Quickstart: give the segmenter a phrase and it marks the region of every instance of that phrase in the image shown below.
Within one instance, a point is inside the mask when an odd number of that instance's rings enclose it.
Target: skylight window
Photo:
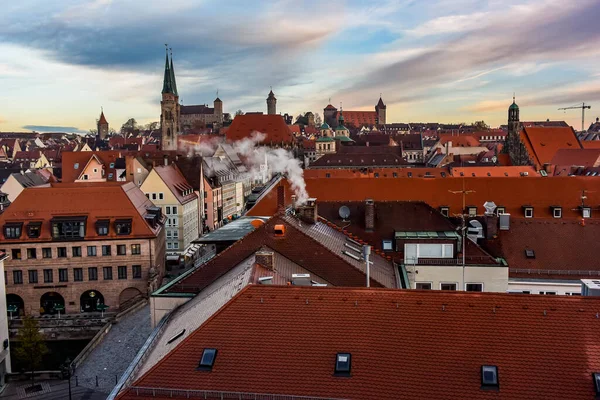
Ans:
[[[349,376],[351,369],[351,353],[337,353],[336,357],[335,370],[335,375],[344,375]]]
[[[217,349],[211,348],[205,348],[202,355],[199,365],[198,364],[198,369],[203,370],[212,370],[216,357],[217,353]]]
[[[383,243],[383,250],[386,251],[393,251],[393,242],[390,240],[384,240]]]
[[[498,375],[498,370],[497,366],[489,366],[485,365],[481,367],[481,382],[483,387],[487,387],[496,388],[499,386]]]
[[[591,208],[589,207],[583,207],[582,210],[582,217],[585,218],[591,218]]]
[[[598,397],[600,394],[600,372],[596,372],[592,374],[593,377],[596,394]]]
[[[525,252],[527,258],[531,259],[535,259],[535,254],[534,250],[530,249],[526,249]]]
[[[524,214],[525,218],[533,218],[533,207],[527,206],[525,206],[524,209]]]
[[[449,207],[447,206],[441,206],[440,208],[440,212],[443,216],[448,217],[449,215]]]
[[[553,208],[552,206],[552,211],[554,219],[555,218],[561,218],[562,216],[562,208],[560,207],[554,206]]]

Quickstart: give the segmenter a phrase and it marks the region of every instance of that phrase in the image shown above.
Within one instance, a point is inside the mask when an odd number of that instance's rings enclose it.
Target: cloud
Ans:
[[[28,130],[45,133],[48,132],[54,132],[77,133],[85,133],[85,131],[80,130],[76,127],[62,126],[58,126],[36,125],[26,125],[21,128]]]

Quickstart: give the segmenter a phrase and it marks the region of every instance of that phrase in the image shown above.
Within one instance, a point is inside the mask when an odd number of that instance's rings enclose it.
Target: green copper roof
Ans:
[[[333,138],[329,137],[320,137],[320,138],[315,141],[318,142],[333,142],[334,140]]]
[[[162,93],[164,94],[167,93],[171,93],[175,94],[173,89],[172,78],[171,72],[169,64],[169,60],[168,53],[166,56],[164,77]]]
[[[519,109],[518,105],[513,101],[514,102],[510,105],[509,109]]]
[[[330,129],[330,126],[325,122],[321,125],[320,129]]]
[[[171,56],[170,65],[171,83],[172,83],[173,93],[176,95],[174,96],[178,96],[177,86],[176,84],[175,75],[174,71],[172,53]]]
[[[336,127],[336,131],[341,130],[347,130],[347,128],[343,125],[341,124]]]
[[[346,136],[342,135],[338,136],[333,137],[335,138],[333,139],[338,140],[341,142],[352,142],[354,141],[350,138]]]

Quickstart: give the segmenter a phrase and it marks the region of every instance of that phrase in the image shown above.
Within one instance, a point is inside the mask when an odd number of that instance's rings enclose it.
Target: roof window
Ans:
[[[481,367],[481,379],[482,387],[487,388],[498,388],[499,386],[498,374],[498,370],[497,366],[485,365]]]
[[[198,368],[200,370],[205,370],[209,371],[212,370],[216,357],[217,353],[217,349],[213,348],[205,348],[202,355]]]
[[[526,249],[525,252],[526,257],[529,259],[535,259],[535,254],[534,250],[530,249]]]
[[[597,397],[600,396],[600,372],[596,372],[592,374],[594,382],[594,385]]]
[[[525,218],[533,218],[534,212],[534,210],[532,206],[523,206],[524,214]]]
[[[349,376],[351,369],[351,353],[337,353],[336,357],[335,368],[335,375]]]
[[[449,207],[447,206],[441,206],[440,208],[440,212],[443,216],[448,217],[449,215]]]
[[[408,174],[407,174],[409,178],[412,178],[412,172],[408,172]]]
[[[585,218],[591,218],[591,207],[582,207],[582,217]]]
[[[383,240],[383,246],[382,246],[384,251],[393,251],[393,242],[390,240]]]
[[[471,217],[475,217],[477,214],[477,207],[475,206],[467,206],[467,214]]]
[[[561,218],[562,216],[562,208],[558,206],[553,206],[552,208],[551,206],[553,217],[556,218]]]

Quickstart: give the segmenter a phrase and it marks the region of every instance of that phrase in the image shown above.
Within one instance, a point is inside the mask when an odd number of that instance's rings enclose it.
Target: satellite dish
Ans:
[[[497,157],[495,156],[494,155],[491,159],[493,163],[496,163],[497,161]]]
[[[495,211],[497,207],[495,203],[492,201],[488,201],[483,204],[483,205],[486,211],[485,213],[488,215],[494,214]]]
[[[346,206],[341,206],[339,209],[339,216],[344,220],[350,216],[350,209]]]

